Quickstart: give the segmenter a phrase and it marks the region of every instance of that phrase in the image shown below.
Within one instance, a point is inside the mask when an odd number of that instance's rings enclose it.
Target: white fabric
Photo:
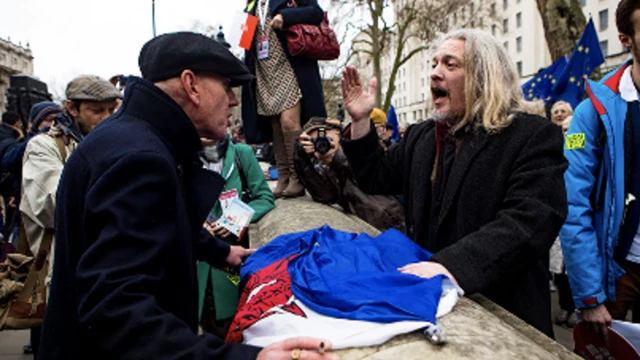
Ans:
[[[330,340],[334,349],[339,349],[353,347],[362,347],[380,345],[398,335],[424,328],[430,324],[429,322],[415,321],[407,321],[384,324],[372,322],[333,318],[319,314],[310,309],[293,296],[290,300],[306,313],[306,318],[282,310],[280,306],[276,306],[268,311],[275,313],[260,320],[243,331],[243,342],[250,345],[264,347],[291,337],[304,336],[323,338]],[[461,288],[454,285],[450,280],[446,278],[443,282],[443,291],[437,312],[436,317],[440,317],[451,312],[458,300],[464,293]]]

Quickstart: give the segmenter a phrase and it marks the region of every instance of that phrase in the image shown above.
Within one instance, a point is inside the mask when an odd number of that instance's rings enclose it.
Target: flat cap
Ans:
[[[72,80],[67,86],[65,94],[68,100],[87,101],[101,101],[114,100],[118,98],[122,98],[122,94],[108,81],[98,76],[92,75],[80,75]]]
[[[320,117],[314,117],[316,116],[310,118],[308,122],[303,126],[303,131],[308,134],[313,131],[317,130],[321,128],[341,130],[341,126],[340,122],[336,119]]]
[[[219,42],[201,34],[190,32],[176,32],[160,35],[150,40],[142,48],[138,60],[141,73],[143,78],[152,82],[162,81],[179,76],[183,71],[188,69],[194,72],[212,73],[230,80],[233,87],[242,85],[254,79],[247,67]]]

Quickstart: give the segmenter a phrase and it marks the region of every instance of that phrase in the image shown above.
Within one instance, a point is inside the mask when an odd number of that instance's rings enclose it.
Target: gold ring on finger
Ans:
[[[295,348],[297,349],[293,349],[291,353],[291,359],[294,360],[299,360],[301,355],[301,349]]]

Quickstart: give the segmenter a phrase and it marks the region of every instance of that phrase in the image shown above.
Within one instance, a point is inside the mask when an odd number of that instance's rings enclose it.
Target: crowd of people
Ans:
[[[127,77],[126,91],[95,75],[80,75],[68,83],[63,105],[45,101],[32,107],[26,130],[17,114],[4,113],[0,127],[0,193],[4,200],[3,238],[26,254],[50,253],[47,310],[42,329],[32,328],[31,347],[37,359],[188,358],[245,359],[338,359],[325,339],[294,338],[262,348],[223,342],[238,301],[238,284],[229,279],[252,253],[247,235],[234,235],[218,221],[233,198],[253,208],[253,223],[276,207],[275,199],[309,195],[317,202],[335,205],[382,230],[396,228],[433,255],[430,261],[408,264],[398,271],[423,278],[446,275],[467,294],[480,293],[552,338],[550,274],[559,294],[561,312],[555,315],[556,324],[572,326],[582,320],[605,338],[612,319],[624,319],[640,298],[640,170],[639,45],[640,3],[621,0],[615,15],[621,41],[633,58],[598,82],[589,81],[587,98],[575,110],[565,101],[554,102],[547,119],[543,103],[525,101],[516,68],[502,44],[489,33],[473,29],[452,30],[434,44],[430,81],[433,109],[429,120],[400,129],[400,140],[391,141],[393,130],[382,110],[375,107],[376,78],[364,86],[355,67],[344,68],[341,93],[350,124],[326,116],[317,61],[289,55],[283,29],[299,23],[318,24],[324,14],[315,0],[299,0],[294,9],[284,0],[253,0],[246,9],[260,19],[255,39],[243,63],[215,40],[192,32],[163,34],[145,43],[139,55],[140,77]],[[272,192],[250,144],[272,141],[278,173],[277,184]],[[242,126],[230,127],[231,109],[241,103],[232,89],[242,86]]]

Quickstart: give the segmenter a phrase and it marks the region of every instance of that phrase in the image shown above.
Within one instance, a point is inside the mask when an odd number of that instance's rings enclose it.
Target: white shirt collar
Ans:
[[[621,96],[625,101],[630,102],[640,100],[639,97],[638,91],[635,86],[633,81],[631,72],[632,66],[628,66],[625,70],[620,81],[619,88]]]

